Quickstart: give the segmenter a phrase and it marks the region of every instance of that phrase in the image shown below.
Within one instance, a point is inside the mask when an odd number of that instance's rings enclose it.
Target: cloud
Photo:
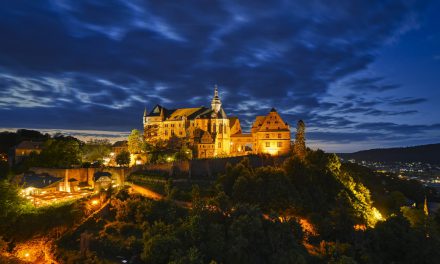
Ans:
[[[396,99],[390,103],[393,105],[398,105],[396,106],[405,105],[412,105],[422,103],[427,101],[427,99],[425,98],[415,98],[408,97],[404,98]]]
[[[345,1],[335,5],[327,1],[273,1],[269,3],[262,1],[188,1],[184,4],[160,1],[126,1],[45,0],[39,1],[0,3],[0,71],[0,123],[12,126],[21,124],[51,127],[128,130],[141,125],[141,116],[144,106],[150,108],[159,103],[171,108],[177,107],[209,105],[214,83],[219,85],[224,106],[229,114],[239,116],[247,129],[256,115],[266,114],[274,105],[288,122],[294,125],[299,118],[305,119],[312,127],[351,129],[363,116],[387,117],[417,114],[415,109],[391,109],[383,106],[387,103],[394,107],[412,105],[424,102],[422,98],[406,98],[386,100],[370,96],[371,92],[387,92],[400,89],[401,85],[388,82],[385,77],[350,78],[355,74],[366,70],[376,58],[378,49],[415,27],[418,13],[423,7],[410,1]],[[327,101],[331,84],[342,80],[348,80],[341,88],[348,93],[344,99],[334,96]],[[325,138],[322,133],[313,136]]]
[[[361,78],[356,78],[349,81],[345,84],[348,88],[353,90],[356,91],[374,91],[381,92],[396,89],[400,87],[400,85],[396,84],[383,84],[384,78],[385,77],[365,77]]]

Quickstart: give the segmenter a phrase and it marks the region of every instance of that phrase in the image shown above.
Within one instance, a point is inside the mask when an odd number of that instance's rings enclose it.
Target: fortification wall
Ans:
[[[149,164],[142,166],[141,170],[143,171],[164,174],[170,176],[179,176],[195,178],[214,178],[226,171],[226,166],[229,162],[232,165],[239,163],[246,156],[241,156],[239,157],[232,157],[208,159],[200,159],[170,163],[160,164]],[[247,157],[252,167],[271,166],[282,164],[286,158],[281,156],[274,157],[268,156],[260,156],[252,155]]]
[[[49,168],[34,167],[29,169],[37,174],[41,174],[46,173],[52,176],[61,178],[74,179],[78,180],[80,182],[87,182],[88,184],[93,186],[93,177],[96,172],[108,172],[112,174],[112,176],[116,181],[116,183],[121,184],[125,181],[125,177],[135,168],[120,168],[116,167],[106,168]]]

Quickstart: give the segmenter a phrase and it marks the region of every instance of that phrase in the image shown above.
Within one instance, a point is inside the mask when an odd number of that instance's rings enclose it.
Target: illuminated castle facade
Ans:
[[[217,87],[215,87],[213,97],[210,108],[203,107],[191,108],[167,109],[157,104],[149,113],[145,110],[143,118],[144,132],[144,137],[147,142],[164,141],[170,141],[175,140],[187,143],[194,151],[194,157],[201,158],[206,158],[244,155],[253,153],[258,154],[266,153],[273,155],[280,155],[287,154],[290,149],[290,128],[288,124],[284,122],[276,111],[273,108],[267,116],[258,116],[252,127],[250,134],[243,134],[238,117],[228,117],[222,107],[222,103],[219,96]]]

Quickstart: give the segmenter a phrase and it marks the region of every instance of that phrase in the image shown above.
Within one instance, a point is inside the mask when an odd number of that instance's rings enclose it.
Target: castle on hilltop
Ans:
[[[265,116],[257,116],[255,121],[252,126],[251,133],[243,133],[241,127],[238,117],[228,117],[223,109],[216,85],[214,92],[214,96],[211,102],[211,107],[168,109],[160,105],[156,105],[149,113],[145,110],[143,115],[144,139],[148,142],[167,141],[178,140],[187,142],[194,152],[194,157],[201,158],[206,158],[232,156],[239,156],[249,154],[261,154],[280,155],[287,154],[290,149],[290,126],[282,120],[280,116],[274,108]]]

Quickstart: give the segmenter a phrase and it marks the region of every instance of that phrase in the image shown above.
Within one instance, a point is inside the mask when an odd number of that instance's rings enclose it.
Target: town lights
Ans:
[[[91,202],[91,204],[95,206],[99,204],[99,200],[95,199],[94,198]]]

